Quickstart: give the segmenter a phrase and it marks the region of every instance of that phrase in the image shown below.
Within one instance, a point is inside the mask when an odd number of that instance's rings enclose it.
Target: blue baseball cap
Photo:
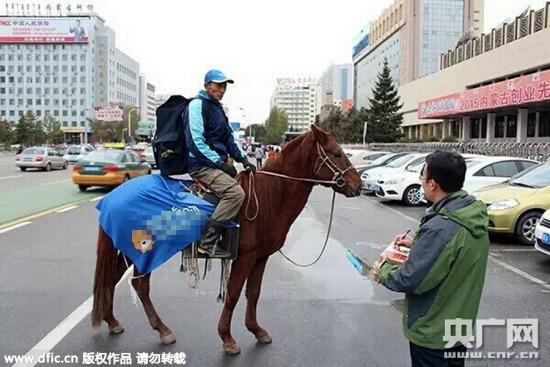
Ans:
[[[225,75],[224,73],[219,70],[215,69],[212,69],[207,72],[204,79],[204,83],[208,83],[212,82],[219,83],[228,83],[232,84],[235,82],[231,79],[228,79]]]

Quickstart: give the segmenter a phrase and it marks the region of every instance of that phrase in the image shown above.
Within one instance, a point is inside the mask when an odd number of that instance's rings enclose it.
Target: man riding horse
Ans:
[[[233,84],[234,80],[228,79],[221,71],[213,69],[207,72],[204,79],[204,88],[183,112],[185,142],[190,150],[187,170],[193,178],[203,184],[220,198],[220,202],[208,221],[206,231],[198,246],[197,250],[201,253],[222,258],[231,256],[230,252],[216,247],[221,232],[227,223],[236,217],[240,209],[245,196],[244,192],[234,178],[236,174],[236,169],[226,162],[229,156],[238,162],[242,163],[243,167],[255,171],[255,166],[251,164],[234,140],[231,128],[220,102],[224,95],[228,83]]]

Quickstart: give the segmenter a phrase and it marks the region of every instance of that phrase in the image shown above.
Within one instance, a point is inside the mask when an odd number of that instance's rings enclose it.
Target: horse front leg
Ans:
[[[132,284],[138,295],[144,307],[145,312],[153,329],[159,332],[161,343],[165,345],[175,343],[176,340],[172,332],[162,321],[158,315],[149,297],[150,285],[150,273],[142,276],[137,269],[134,269],[134,277],[132,280]]]
[[[228,284],[225,303],[218,324],[218,332],[223,342],[223,348],[226,353],[232,355],[240,353],[240,348],[238,344],[231,335],[231,323],[233,312],[241,293],[244,283],[250,272],[250,271],[254,264],[255,258],[251,256],[239,256],[232,266],[230,277]]]
[[[261,286],[266,264],[268,257],[264,257],[256,261],[254,266],[248,277],[246,287],[247,308],[246,309],[245,324],[248,330],[254,334],[259,343],[264,344],[268,344],[272,342],[272,339],[266,330],[259,326],[257,322],[257,306],[261,290]]]

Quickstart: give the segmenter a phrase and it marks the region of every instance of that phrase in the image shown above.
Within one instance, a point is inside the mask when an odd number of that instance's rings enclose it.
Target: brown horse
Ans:
[[[250,189],[251,173],[242,173],[238,179],[246,194],[245,203],[239,215],[241,225],[238,258],[232,264],[225,303],[218,324],[218,331],[223,343],[223,350],[230,355],[240,353],[240,348],[232,336],[230,329],[233,312],[246,280],[246,294],[247,302],[245,324],[248,330],[253,333],[260,343],[269,344],[272,340],[267,331],[258,324],[256,310],[261,288],[262,278],[268,258],[282,247],[291,225],[302,211],[315,184],[319,183],[349,197],[359,196],[361,188],[361,179],[333,136],[312,125],[310,131],[298,137],[287,145],[274,160],[270,160],[262,170],[253,175],[254,183]],[[98,239],[97,258],[94,285],[94,298],[92,316],[92,326],[99,327],[102,321],[106,321],[111,332],[117,334],[125,331],[113,314],[113,298],[115,286],[127,268],[123,256],[117,253],[110,238],[100,226]],[[153,329],[158,331],[163,344],[175,343],[175,338],[169,328],[161,321],[149,297],[150,274],[141,276],[135,268],[132,283],[144,307],[146,314]]]

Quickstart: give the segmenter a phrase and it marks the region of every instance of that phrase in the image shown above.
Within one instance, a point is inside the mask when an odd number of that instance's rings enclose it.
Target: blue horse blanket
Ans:
[[[206,224],[208,216],[213,213],[215,206],[208,202],[190,193],[185,189],[193,182],[186,180],[177,180],[157,175],[147,175],[130,180],[117,188],[103,198],[96,206],[99,211],[99,222],[103,229],[111,238],[115,247],[130,259],[142,274],[151,272],[178,252],[200,239],[203,230]]]

